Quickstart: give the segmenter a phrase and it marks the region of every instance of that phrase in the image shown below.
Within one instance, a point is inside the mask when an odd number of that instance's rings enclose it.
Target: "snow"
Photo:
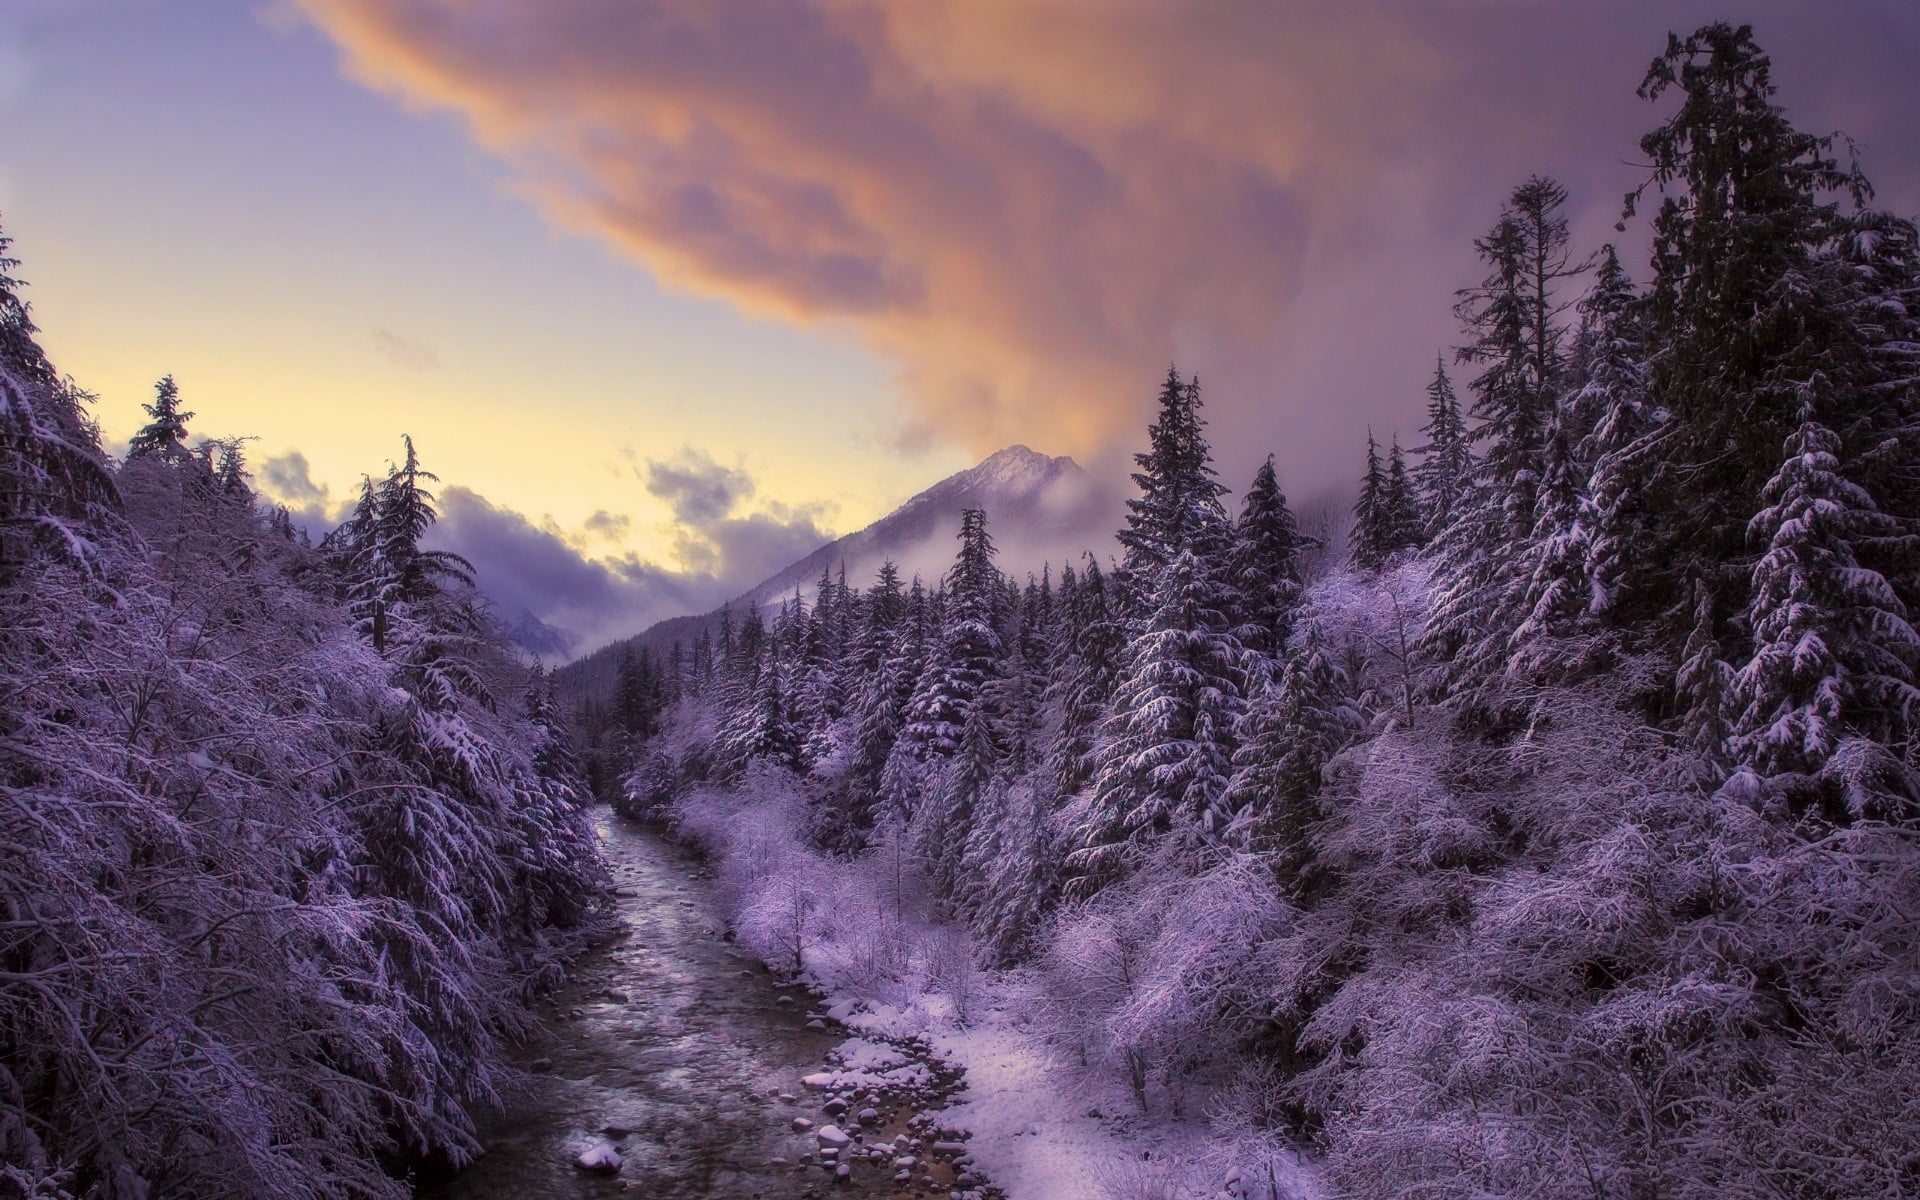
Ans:
[[[934,1110],[934,1148],[959,1136],[975,1168],[1012,1200],[1102,1200],[1140,1194],[1244,1197],[1248,1200],[1313,1200],[1312,1170],[1290,1161],[1273,1168],[1282,1190],[1221,1191],[1255,1151],[1213,1135],[1203,1117],[1174,1118],[1163,1104],[1144,1117],[1117,1072],[1083,1067],[1051,1043],[1041,986],[1030,971],[984,972],[971,965],[963,934],[919,911],[895,912],[887,901],[889,878],[873,859],[836,860],[805,849],[795,813],[802,800],[772,776],[759,776],[737,793],[703,792],[683,799],[678,809],[683,834],[691,834],[714,857],[720,892],[746,945],[786,967],[793,943],[746,936],[766,911],[797,891],[821,899],[801,942],[803,978],[826,995],[823,1010],[853,1033],[828,1053],[828,1068],[802,1078],[806,1088],[828,1092],[929,1090],[939,1081],[934,1071],[904,1044],[924,1044],[935,1060],[964,1070],[963,1089],[947,1108]],[[871,967],[873,940],[881,933],[908,949],[878,973]],[[1257,1155],[1263,1184],[1274,1156],[1264,1144]],[[829,1124],[816,1132],[822,1146],[839,1146],[828,1133],[845,1134]]]
[[[1118,1162],[1136,1157],[1139,1152],[1095,1118],[1089,1117],[1083,1088],[1061,1086],[1070,1080],[1047,1050],[1013,1028],[996,1023],[970,1029],[944,1031],[933,1041],[938,1050],[967,1069],[967,1089],[964,1099],[942,1115],[945,1125],[972,1135],[967,1146],[978,1168],[1016,1200],[1104,1200],[1103,1172]]]

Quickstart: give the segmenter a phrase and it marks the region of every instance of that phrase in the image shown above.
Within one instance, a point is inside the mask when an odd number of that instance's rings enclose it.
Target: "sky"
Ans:
[[[1167,362],[1201,375],[1223,477],[1237,489],[1270,451],[1293,495],[1320,495],[1356,475],[1367,427],[1414,442],[1433,359],[1457,342],[1452,293],[1476,279],[1472,245],[1512,186],[1536,171],[1567,183],[1577,246],[1616,238],[1637,265],[1643,230],[1616,231],[1622,193],[1643,180],[1635,143],[1666,112],[1634,91],[1667,32],[1723,16],[1750,22],[1775,59],[1781,101],[1805,129],[1850,133],[1887,209],[1920,212],[1920,10],[1906,0],[1657,0],[928,0],[906,5],[867,0],[12,0],[0,9],[0,208],[54,361],[101,397],[96,412],[109,441],[130,435],[159,374],[173,372],[202,435],[245,436],[264,490],[319,519],[413,437],[444,482],[443,539],[476,558],[499,600],[596,637],[712,603],[1000,446],[1019,441],[1114,477],[1139,442]]]

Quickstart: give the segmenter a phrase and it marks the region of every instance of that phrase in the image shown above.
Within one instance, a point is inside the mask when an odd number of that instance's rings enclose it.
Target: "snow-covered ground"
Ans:
[[[827,996],[827,1013],[855,1034],[837,1049],[831,1068],[806,1080],[813,1087],[900,1090],[927,1084],[926,1068],[890,1043],[918,1040],[965,1073],[965,1089],[937,1118],[942,1128],[965,1132],[976,1168],[1013,1200],[1320,1200],[1312,1167],[1269,1143],[1223,1138],[1211,1129],[1200,1104],[1188,1104],[1181,1116],[1162,1103],[1145,1115],[1120,1072],[1076,1061],[1076,1048],[1061,1044],[1061,1012],[1029,971],[982,971],[973,965],[962,933],[901,901],[899,880],[881,855],[853,862],[822,856],[805,846],[792,797],[764,783],[741,794],[701,791],[683,801],[675,815],[682,832],[712,856],[721,894],[740,941],[778,969],[791,970],[798,958],[804,981]]]

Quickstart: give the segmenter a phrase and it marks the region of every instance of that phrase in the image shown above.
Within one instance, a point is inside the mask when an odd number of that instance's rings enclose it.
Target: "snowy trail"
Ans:
[[[807,1027],[807,993],[779,987],[758,961],[728,945],[695,863],[682,851],[644,831],[603,817],[600,830],[620,890],[624,936],[587,956],[555,999],[547,1033],[525,1049],[521,1063],[535,1071],[531,1088],[485,1131],[488,1153],[451,1181],[421,1186],[419,1196],[453,1200],[590,1197],[633,1194],[656,1198],[733,1197],[778,1200],[819,1194],[825,1181],[818,1172],[794,1172],[769,1163],[812,1143],[790,1127],[793,1116],[820,1117],[802,1081],[844,1034]],[[609,1144],[623,1160],[617,1175],[593,1176],[574,1165],[579,1154]]]

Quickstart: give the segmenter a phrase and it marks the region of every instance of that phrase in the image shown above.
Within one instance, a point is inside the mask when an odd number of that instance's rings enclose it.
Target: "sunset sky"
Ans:
[[[1269,450],[1296,497],[1341,484],[1357,471],[1366,426],[1413,435],[1435,353],[1453,344],[1452,292],[1476,277],[1471,245],[1515,182],[1538,170],[1568,183],[1580,247],[1617,237],[1640,264],[1639,230],[1615,235],[1622,193],[1642,180],[1634,142],[1663,112],[1633,92],[1668,31],[1722,16],[1750,22],[1775,59],[1782,101],[1804,129],[1851,133],[1888,209],[1920,209],[1920,8],[1909,1],[1176,3],[596,0],[13,0],[0,9],[0,206],[54,360],[102,397],[96,415],[110,440],[128,436],[157,375],[173,372],[203,435],[248,434],[265,489],[303,509],[338,503],[410,433],[448,486],[449,523],[463,546],[625,623],[709,603],[997,447],[1018,441],[1107,470],[1134,447],[1168,359],[1202,376],[1224,476],[1237,489]]]

